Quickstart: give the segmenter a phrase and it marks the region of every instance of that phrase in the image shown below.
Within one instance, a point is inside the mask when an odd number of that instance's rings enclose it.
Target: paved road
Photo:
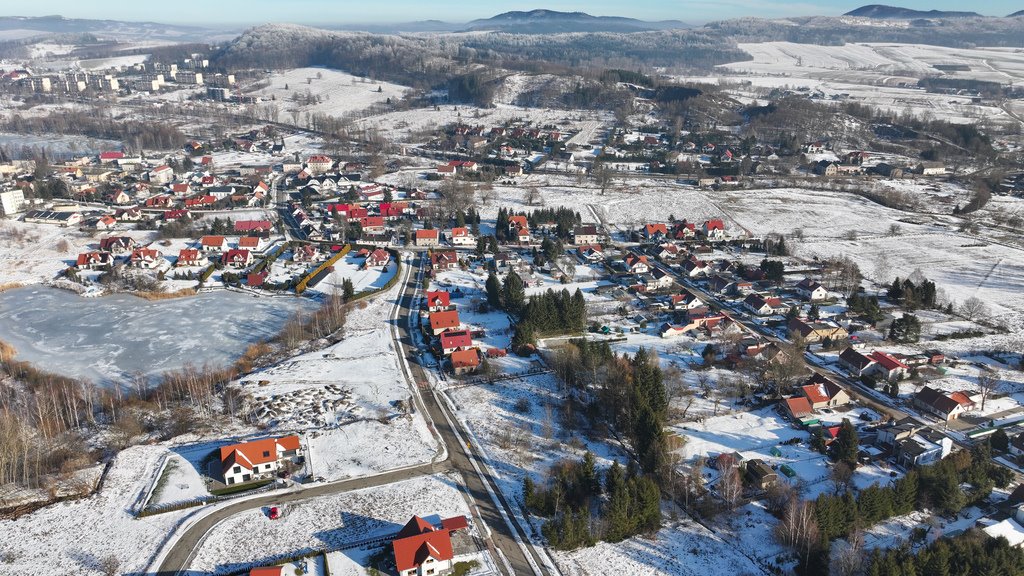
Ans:
[[[464,480],[464,488],[473,502],[476,515],[485,522],[492,532],[489,544],[500,550],[513,569],[511,574],[491,548],[496,564],[502,573],[512,575],[536,573],[491,496],[481,477],[473,466],[474,461],[480,468],[490,488],[498,498],[507,515],[515,522],[509,506],[486,470],[483,460],[461,441],[449,422],[459,422],[438,399],[434,390],[424,390],[420,395],[422,399],[421,409],[426,411],[428,424],[448,449],[448,456],[445,460],[369,477],[316,485],[290,493],[273,493],[227,505],[202,518],[181,533],[160,564],[157,574],[168,576],[179,574],[187,568],[197,548],[208,533],[219,522],[235,514],[255,508],[288,503],[355,490],[381,486],[451,469],[459,470]],[[413,359],[417,350],[408,330],[410,313],[414,309],[416,294],[419,289],[419,276],[414,273],[407,273],[399,303],[399,313],[395,321],[399,346],[398,351]],[[414,361],[410,361],[410,385],[428,381],[422,367]],[[531,547],[527,547],[535,565],[544,567],[544,564]],[[416,259],[408,264],[412,270],[422,265],[424,257],[417,255]],[[524,542],[528,541],[521,527],[516,523],[516,530]],[[542,567],[542,574],[548,575],[552,572]]]
[[[190,563],[194,553],[204,537],[218,522],[241,512],[255,508],[288,503],[355,490],[380,486],[433,474],[448,468],[447,462],[436,464],[426,464],[403,470],[385,473],[377,476],[347,480],[333,483],[315,485],[296,492],[286,493],[273,492],[261,497],[240,501],[222,508],[202,518],[181,534],[160,565],[157,574],[169,576],[181,573]]]
[[[507,516],[513,523],[521,541],[525,542],[529,540],[511,512],[511,508],[487,470],[484,459],[458,439],[448,422],[448,418],[459,426],[457,419],[443,402],[439,401],[434,390],[428,389],[421,393],[425,409],[449,449],[449,461],[452,468],[462,473],[466,488],[472,499],[481,518],[491,530],[493,543],[503,554],[511,566],[514,574],[535,574],[534,570],[484,484],[484,480],[472,466],[476,462],[492,492],[496,495]],[[401,312],[397,320],[401,349],[410,360],[411,377],[416,383],[429,381],[421,365],[415,360],[418,350],[408,330],[410,313],[416,310],[415,303],[417,293],[420,288],[420,280],[416,274],[412,274],[405,283],[401,300]],[[526,546],[535,565],[541,568],[542,574],[551,574],[531,546]],[[417,254],[414,266],[419,267],[423,265],[425,258]],[[496,557],[499,568],[505,573],[505,568]],[[469,437],[462,431],[462,438]]]

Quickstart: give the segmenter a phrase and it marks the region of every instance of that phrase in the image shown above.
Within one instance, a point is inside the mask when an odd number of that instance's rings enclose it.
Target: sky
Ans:
[[[776,17],[807,15],[837,15],[869,3],[888,3],[914,9],[965,10],[978,11],[986,15],[1003,16],[1024,8],[1024,0],[990,0],[968,4],[960,0],[723,0],[554,0],[525,3],[496,0],[277,0],[176,0],[160,2],[152,0],[40,0],[33,2],[19,2],[0,10],[1,15],[20,16],[62,15],[66,17],[161,22],[179,24],[244,26],[268,22],[290,22],[304,24],[335,25],[366,23],[408,22],[431,19],[459,23],[508,11],[541,8],[566,11],[582,11],[594,15],[626,16],[646,20],[674,19],[692,23],[749,16]]]

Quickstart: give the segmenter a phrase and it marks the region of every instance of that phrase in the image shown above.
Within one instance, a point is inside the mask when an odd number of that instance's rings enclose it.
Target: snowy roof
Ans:
[[[983,531],[991,537],[1003,537],[1007,539],[1011,546],[1019,546],[1024,543],[1024,528],[1014,520],[1008,518],[994,525],[983,528]]]

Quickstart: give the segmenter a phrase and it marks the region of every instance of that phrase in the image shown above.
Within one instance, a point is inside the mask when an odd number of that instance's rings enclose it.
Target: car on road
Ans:
[[[269,520],[275,520],[281,518],[281,508],[278,506],[273,506],[269,508],[268,515]]]

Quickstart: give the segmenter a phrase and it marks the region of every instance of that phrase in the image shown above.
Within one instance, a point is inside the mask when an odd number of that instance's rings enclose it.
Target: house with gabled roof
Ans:
[[[105,267],[113,264],[114,260],[112,255],[108,252],[98,251],[93,251],[89,252],[78,254],[75,266],[81,269],[96,269]]]
[[[959,402],[942,391],[932,388],[928,386],[924,386],[921,390],[916,393],[913,399],[913,404],[917,407],[925,411],[941,418],[946,421],[954,420],[960,417],[965,411],[964,406]]]
[[[705,238],[709,240],[723,240],[725,237],[725,227],[723,219],[711,219],[706,221],[705,221],[702,227],[702,232]]]
[[[222,263],[227,266],[238,268],[245,268],[252,264],[253,259],[251,251],[244,249],[231,249],[224,253],[222,260]]]
[[[876,350],[867,356],[876,363],[870,367],[864,372],[866,373],[879,376],[884,379],[890,381],[895,381],[909,376],[909,367],[903,362],[893,356],[882,351]]]
[[[797,396],[795,397],[787,398],[781,401],[781,406],[783,413],[795,421],[803,423],[815,419],[813,409],[807,398],[803,396]]]
[[[459,328],[461,324],[457,310],[446,310],[444,311],[433,312],[429,314],[428,319],[429,327],[433,335],[437,336],[446,331]]]
[[[754,293],[747,296],[743,302],[743,306],[755,314],[761,316],[766,316],[778,313],[782,308],[782,303],[781,298],[775,297],[764,296]]]
[[[840,365],[856,376],[860,376],[866,372],[875,362],[874,360],[851,347],[847,347],[839,356],[838,361]]]
[[[124,253],[128,253],[138,247],[138,243],[133,238],[126,236],[114,236],[101,239],[99,246],[100,250],[115,254]]]
[[[439,528],[414,515],[409,521],[396,535],[392,542],[392,548],[397,576],[422,576],[443,574],[453,569],[454,549],[451,536],[453,532],[466,528],[469,524],[464,516],[455,517],[442,520]]]
[[[827,340],[831,342],[839,342],[849,338],[848,330],[832,322],[820,321],[806,321],[799,318],[793,318],[786,324],[790,334],[794,336],[798,335],[808,343],[815,343]]]
[[[666,224],[662,223],[650,223],[645,225],[645,226],[641,233],[642,238],[647,242],[661,242],[668,238],[669,232]]]
[[[385,249],[377,248],[367,254],[364,264],[364,268],[381,267],[386,266],[390,261],[390,255]]]
[[[458,254],[453,250],[447,250],[443,251],[433,251],[430,256],[432,269],[436,271],[455,269],[459,267]]]
[[[231,485],[273,476],[284,464],[289,459],[297,457],[301,454],[301,446],[298,436],[293,435],[277,438],[269,438],[221,447],[219,452],[224,485]]]
[[[623,262],[626,271],[633,274],[643,274],[650,271],[650,265],[646,256],[629,253],[624,257]]]
[[[818,282],[809,278],[805,278],[798,283],[795,287],[796,292],[803,298],[812,302],[824,300],[828,298],[829,294],[826,288]]]
[[[444,355],[449,355],[458,350],[466,350],[472,347],[472,336],[469,330],[461,329],[463,330],[448,330],[441,333],[439,337],[441,350]]]
[[[178,259],[176,260],[175,265],[180,267],[189,266],[199,266],[203,264],[205,260],[198,249],[181,249],[179,253]]]
[[[451,307],[450,300],[450,294],[446,291],[428,291],[426,294],[427,311],[434,312],[447,310]]]
[[[432,229],[419,229],[414,232],[414,244],[417,246],[435,247],[439,245],[439,234],[438,230]]]
[[[202,236],[199,243],[202,251],[207,252],[217,252],[227,250],[229,245],[227,240],[224,236],[214,235]]]
[[[597,227],[592,225],[586,225],[582,226],[577,226],[573,232],[573,243],[577,245],[584,245],[597,244],[599,239]]]
[[[256,236],[243,236],[239,238],[237,248],[253,251],[260,251],[263,247],[264,239]]]
[[[851,400],[847,391],[833,381],[815,372],[807,381],[799,387],[799,393],[806,398],[814,411],[823,408],[832,408],[848,404]]]
[[[475,245],[476,241],[468,228],[464,227],[453,227],[448,235],[448,240],[451,245],[456,246],[471,246]]]
[[[162,261],[162,254],[159,250],[150,248],[135,248],[129,258],[129,265],[135,267],[151,269],[158,267]]]

